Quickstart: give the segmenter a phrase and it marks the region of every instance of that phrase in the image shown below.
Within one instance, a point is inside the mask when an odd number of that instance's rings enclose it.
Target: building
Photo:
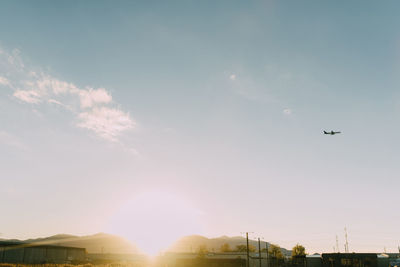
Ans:
[[[246,267],[246,260],[244,259],[236,258],[238,259],[217,258],[207,258],[205,259],[177,259],[176,264],[177,267],[221,267],[219,266],[228,267]]]
[[[0,242],[0,263],[25,263],[30,264],[53,263],[65,263],[82,262],[86,260],[86,249],[84,248],[69,247],[50,245],[43,245],[21,242]]]
[[[142,254],[130,254],[104,253],[88,253],[87,255],[87,259],[91,264],[98,265],[103,265],[116,263],[117,264],[127,264],[135,266],[148,266],[149,264],[149,259],[146,255]]]
[[[306,266],[309,267],[322,267],[322,258],[320,254],[314,254],[312,255],[306,255]]]
[[[389,256],[385,255],[373,253],[327,253],[322,255],[322,259],[323,267],[389,267]]]
[[[202,257],[199,257],[198,253],[188,253],[168,252],[159,257],[158,266],[163,267],[217,267],[221,266],[228,267],[246,267],[247,257],[247,252],[236,252],[214,253],[210,252],[206,254]],[[260,267],[260,259],[258,253],[251,252],[249,256],[249,267]],[[266,253],[261,253],[261,267],[267,267]]]
[[[395,265],[390,265],[390,260],[389,256],[385,254],[369,253],[329,253],[301,256],[294,259],[289,259],[278,261],[272,258],[267,259],[267,254],[263,252],[260,260],[259,253],[250,253],[249,262],[248,267],[278,267],[394,267]],[[247,262],[247,254],[244,252],[208,253],[201,257],[196,253],[176,253],[168,252],[159,258],[159,264],[156,266],[165,267],[201,267],[205,266],[210,267],[214,266],[235,267],[245,267]]]

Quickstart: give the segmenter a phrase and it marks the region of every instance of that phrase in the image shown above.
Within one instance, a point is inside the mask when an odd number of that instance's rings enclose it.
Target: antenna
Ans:
[[[345,253],[349,253],[348,240],[347,232],[347,228],[346,227],[344,228],[345,234]]]
[[[337,234],[336,237],[336,252],[339,253],[340,253],[339,247],[338,236]]]

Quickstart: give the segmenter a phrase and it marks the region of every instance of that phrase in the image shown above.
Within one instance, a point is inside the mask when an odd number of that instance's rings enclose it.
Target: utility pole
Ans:
[[[269,267],[269,257],[268,246],[268,242],[264,243],[266,244],[266,253],[267,267]]]
[[[251,266],[249,264],[249,243],[248,236],[248,232],[246,232],[246,236],[247,250],[247,267]]]
[[[259,267],[262,267],[262,264],[261,251],[260,238],[258,238],[258,242],[259,254]]]

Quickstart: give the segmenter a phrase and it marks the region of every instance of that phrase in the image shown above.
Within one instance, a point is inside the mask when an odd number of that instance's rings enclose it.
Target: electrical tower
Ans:
[[[339,253],[340,253],[339,247],[338,236],[337,234],[336,237],[336,252]]]
[[[347,234],[347,230],[345,226],[344,230],[345,232],[345,253],[349,253],[348,238]]]

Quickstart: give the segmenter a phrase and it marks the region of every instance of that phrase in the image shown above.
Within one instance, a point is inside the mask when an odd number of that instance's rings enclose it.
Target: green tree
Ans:
[[[205,257],[208,252],[206,245],[200,245],[197,252],[197,258],[201,258],[199,259],[205,258]]]
[[[246,252],[247,250],[247,249],[246,245],[237,245],[235,249],[236,252]]]
[[[233,250],[229,247],[231,246],[227,243],[223,243],[225,244],[221,245],[220,250],[222,252],[230,252]]]
[[[256,247],[250,244],[249,245],[249,252],[256,252]]]
[[[237,245],[235,250],[233,251],[238,252],[247,252],[247,246],[245,245]],[[254,252],[256,251],[256,247],[250,244],[249,245],[249,252]]]
[[[292,257],[301,256],[305,256],[306,254],[305,247],[299,244],[295,244],[297,245],[293,247],[292,252]]]
[[[268,252],[271,257],[277,259],[282,259],[284,258],[284,254],[283,256],[280,246],[275,244],[270,244],[269,249],[268,247]]]

